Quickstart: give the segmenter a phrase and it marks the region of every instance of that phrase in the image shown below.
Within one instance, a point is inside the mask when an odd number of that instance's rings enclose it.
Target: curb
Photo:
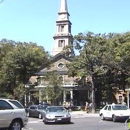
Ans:
[[[78,117],[76,118],[81,117],[99,117],[99,113],[88,113],[84,111],[76,111],[74,112],[70,112],[70,115],[73,117]]]

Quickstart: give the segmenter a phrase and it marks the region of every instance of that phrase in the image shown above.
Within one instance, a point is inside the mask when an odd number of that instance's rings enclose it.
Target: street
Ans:
[[[101,117],[78,117],[80,118],[76,117],[72,117],[72,119],[71,124],[51,124],[45,125],[42,121],[42,120],[34,118],[29,118],[29,121],[27,127],[26,126],[25,130],[81,130],[79,129],[84,130],[125,130],[125,127],[123,122],[117,122],[115,123],[111,121],[103,121],[99,118]]]

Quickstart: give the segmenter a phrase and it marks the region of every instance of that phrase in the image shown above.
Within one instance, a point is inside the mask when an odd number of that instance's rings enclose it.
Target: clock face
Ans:
[[[65,19],[66,17],[66,15],[62,14],[61,17],[61,19]]]

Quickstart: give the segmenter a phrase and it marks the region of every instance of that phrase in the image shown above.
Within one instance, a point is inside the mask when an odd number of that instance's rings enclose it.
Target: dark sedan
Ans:
[[[42,119],[44,114],[47,107],[46,105],[32,105],[28,107],[27,110],[27,116],[30,117],[35,117],[41,119]]]

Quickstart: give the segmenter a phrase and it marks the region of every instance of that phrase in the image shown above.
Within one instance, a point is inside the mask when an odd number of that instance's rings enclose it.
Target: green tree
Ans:
[[[44,75],[43,80],[45,81],[46,87],[43,88],[41,92],[42,100],[47,101],[51,101],[53,105],[60,105],[58,104],[61,98],[63,90],[62,83],[63,81],[61,80],[63,80],[61,76],[56,73],[58,72],[54,71],[50,71],[52,72],[48,72]]]
[[[0,86],[1,90],[0,88],[1,91],[0,96],[2,96],[7,95],[9,98],[9,94],[6,93],[5,88],[6,88],[8,83],[4,82],[3,78],[2,77],[3,75],[1,73],[2,68],[1,68],[3,64],[2,62],[7,53],[12,50],[13,46],[14,46],[14,42],[8,42],[10,41],[6,39],[2,39],[0,42],[0,76],[1,74],[0,82]]]
[[[109,37],[108,41],[107,52],[106,50],[107,58],[103,60],[105,61],[103,62],[105,62],[107,66],[109,71],[107,71],[107,76],[110,80],[111,87],[114,86],[115,86],[119,89],[121,89],[125,90],[126,84],[128,83],[127,80],[129,77],[130,73],[130,69],[129,65],[130,61],[129,56],[130,56],[129,51],[130,53],[130,34],[128,31],[127,33],[121,34],[115,34],[110,37]]]
[[[92,96],[92,102],[94,105],[95,101],[95,88],[98,88],[98,93],[100,90],[100,94],[103,96],[102,99],[109,98],[109,102],[115,101],[114,100],[114,93],[118,91],[117,90],[121,89],[125,90],[126,85],[128,82],[130,73],[129,69],[130,58],[129,60],[130,44],[130,34],[129,32],[122,34],[111,33],[107,34],[94,34],[90,32],[89,32],[85,34],[81,33],[75,36],[75,46],[74,46],[78,51],[79,49],[79,53],[68,66],[69,69],[68,74],[71,76],[76,76],[81,77],[79,81],[80,85],[86,85],[91,82]],[[87,81],[86,78],[87,76],[91,77],[91,80]],[[93,113],[94,111],[94,106],[93,104]]]
[[[24,92],[25,85],[26,85],[30,77],[40,68],[43,63],[46,64],[48,64],[48,56],[47,52],[45,52],[44,48],[36,45],[35,43],[24,43],[18,42],[20,43],[17,43],[13,46],[12,47],[11,51],[8,51],[8,52],[4,57],[1,62],[2,64],[1,71],[0,69],[0,74],[1,80],[2,78],[1,84],[6,84],[6,87],[2,86],[4,87],[1,86],[1,91],[3,88],[4,92],[6,90],[12,94],[14,98],[19,97],[19,94],[23,92]]]
[[[91,83],[92,97],[91,102],[92,100],[92,111],[94,114],[95,110],[95,83],[96,75],[100,75],[106,72],[106,67],[107,66],[103,65],[102,60],[105,56],[106,46],[106,38],[104,35],[91,33],[92,32],[89,32],[85,34],[81,33],[75,36],[75,48],[79,50],[79,55],[74,58],[72,62],[68,66],[69,70],[68,72],[69,76],[77,76],[82,78],[79,80],[83,80],[81,82],[84,86],[86,83],[86,85]],[[87,77],[89,77],[89,81],[85,79],[87,79]]]

